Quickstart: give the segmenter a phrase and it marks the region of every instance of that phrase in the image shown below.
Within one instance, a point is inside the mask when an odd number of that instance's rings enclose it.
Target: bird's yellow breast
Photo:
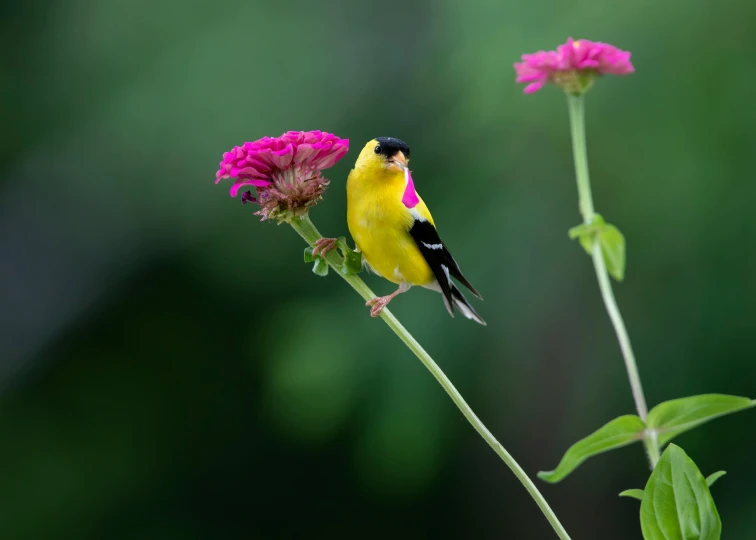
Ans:
[[[388,280],[398,284],[426,285],[435,279],[433,273],[409,232],[415,219],[412,212],[401,201],[406,184],[404,173],[387,170],[382,167],[363,166],[352,169],[347,182],[347,216],[350,233],[363,257],[374,271]],[[433,223],[432,217],[421,198],[412,211]]]

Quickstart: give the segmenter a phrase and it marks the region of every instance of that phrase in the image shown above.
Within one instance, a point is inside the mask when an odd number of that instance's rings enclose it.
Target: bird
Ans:
[[[446,309],[453,318],[455,307],[466,317],[482,325],[486,325],[452,279],[456,279],[474,295],[482,300],[481,296],[462,273],[457,263],[439,236],[432,215],[415,189],[408,163],[410,156],[409,146],[401,140],[393,137],[376,137],[363,147],[347,180],[347,218],[349,231],[363,260],[363,265],[373,272],[398,285],[398,290],[388,295],[371,299],[365,304],[371,307],[370,315],[377,317],[392,299],[416,285],[441,293]],[[314,249],[314,254],[323,253],[323,249],[333,249],[333,239],[321,239]]]

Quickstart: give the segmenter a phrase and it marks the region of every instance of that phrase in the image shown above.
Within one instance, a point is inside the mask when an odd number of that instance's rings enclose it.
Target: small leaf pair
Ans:
[[[304,251],[304,263],[314,263],[312,271],[317,275],[323,277],[328,275],[329,270],[329,266],[327,262],[322,258],[318,255],[313,256],[313,247],[307,247]]]
[[[362,268],[362,254],[349,248],[345,237],[338,237],[335,242],[335,246],[342,252],[343,261],[337,270],[344,275],[361,273]],[[309,246],[304,250],[304,263],[314,263],[313,268],[313,273],[322,276],[327,276],[329,271],[329,266],[325,259],[319,254],[313,256],[313,247]]]
[[[623,491],[620,495],[636,498],[641,501],[640,514],[641,527],[644,540],[719,540],[721,535],[721,520],[709,489],[717,479],[724,475],[724,471],[717,472],[705,479],[694,462],[681,448],[671,443],[665,451],[649,479],[644,490],[636,489]]]
[[[718,394],[705,394],[667,401],[656,406],[649,413],[645,424],[637,415],[625,415],[612,420],[587,437],[574,444],[569,448],[556,468],[551,471],[538,473],[538,477],[550,483],[557,483],[566,477],[588,458],[641,440],[650,432],[656,435],[660,447],[676,436],[701,424],[720,416],[754,407],[756,402],[748,398]]]
[[[604,262],[610,275],[618,281],[622,281],[624,277],[626,257],[625,252],[625,239],[622,233],[613,225],[606,223],[600,214],[595,214],[591,223],[579,225],[568,230],[570,239],[578,238],[582,246],[588,255],[592,255],[594,239],[597,240],[603,256]]]

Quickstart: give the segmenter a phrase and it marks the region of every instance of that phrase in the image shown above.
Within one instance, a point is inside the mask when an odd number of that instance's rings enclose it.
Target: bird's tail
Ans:
[[[451,295],[454,304],[466,318],[473,320],[481,325],[486,326],[486,322],[479,316],[472,306],[467,300],[457,286],[450,279],[449,282],[451,289]],[[451,314],[453,310],[449,310]]]

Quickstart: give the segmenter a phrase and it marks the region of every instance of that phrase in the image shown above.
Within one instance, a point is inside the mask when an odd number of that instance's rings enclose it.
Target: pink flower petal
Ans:
[[[308,143],[300,143],[297,147],[296,154],[294,158],[296,164],[299,165],[306,163],[310,161],[317,156],[319,151],[315,148],[313,148],[313,145]]]
[[[286,146],[279,150],[273,151],[271,154],[271,160],[274,166],[279,169],[284,170],[287,168],[293,159],[295,150],[294,147],[290,142]]]
[[[524,88],[523,92],[526,94],[531,94],[536,92],[541,89],[545,85],[547,81],[546,80],[542,80],[528,85]]]

